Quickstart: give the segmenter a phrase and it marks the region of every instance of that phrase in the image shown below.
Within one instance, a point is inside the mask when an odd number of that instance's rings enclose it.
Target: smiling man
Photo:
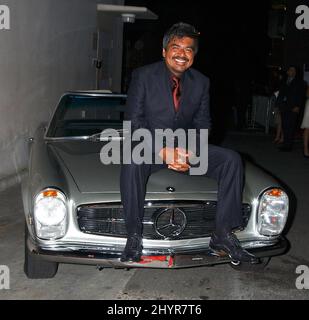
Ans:
[[[195,52],[196,48],[196,43],[194,39],[189,37],[184,37],[182,38],[175,38],[170,41],[163,49],[163,56],[165,59],[166,64],[171,73],[175,75],[176,77],[180,78],[185,71],[192,66],[194,59]]]
[[[177,23],[166,32],[163,39],[163,56],[164,60],[138,69],[133,72],[127,102],[126,119],[131,121],[132,131],[142,128],[148,129],[154,137],[156,129],[173,129],[196,130],[198,141],[200,129],[210,129],[211,123],[209,111],[209,79],[191,67],[198,49],[199,32],[191,25],[183,23]],[[242,162],[237,152],[212,145],[201,145],[197,143],[200,148],[208,148],[208,170],[205,176],[216,179],[218,183],[216,226],[209,245],[215,252],[223,251],[230,256],[232,260],[255,263],[259,260],[242,248],[233,231],[242,227],[242,203],[243,171]],[[178,172],[187,173],[190,167],[189,161],[182,161],[192,155],[192,151],[182,148],[166,146],[160,150],[153,149],[154,155],[162,158],[164,164],[138,164],[134,163],[122,165],[120,186],[128,239],[120,261],[140,262],[142,252],[142,227],[146,186],[149,177],[153,172],[166,168]],[[167,165],[166,159],[176,159]],[[200,150],[196,148],[198,155]]]

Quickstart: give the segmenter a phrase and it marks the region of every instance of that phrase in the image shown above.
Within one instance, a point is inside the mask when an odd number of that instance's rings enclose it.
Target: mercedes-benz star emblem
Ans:
[[[166,239],[171,239],[176,238],[183,232],[185,228],[187,223],[187,219],[185,213],[181,209],[177,208],[164,208],[166,209],[161,209],[156,212],[154,218],[154,225],[156,233]]]

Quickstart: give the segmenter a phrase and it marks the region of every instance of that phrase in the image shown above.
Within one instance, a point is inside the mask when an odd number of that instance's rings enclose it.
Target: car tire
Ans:
[[[271,258],[269,257],[263,257],[265,258],[260,258],[260,263],[256,264],[247,263],[241,262],[237,265],[230,263],[230,266],[234,269],[238,271],[247,272],[256,272],[263,271],[268,264]]]
[[[56,274],[58,270],[58,263],[56,262],[52,262],[43,260],[39,255],[31,253],[27,247],[28,231],[27,225],[25,225],[25,247],[24,268],[24,272],[28,278],[33,279],[42,279],[53,278]]]

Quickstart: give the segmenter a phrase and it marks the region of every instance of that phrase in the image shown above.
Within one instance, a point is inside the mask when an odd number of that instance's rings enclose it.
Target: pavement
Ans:
[[[20,188],[18,184],[0,193],[1,212],[0,217],[0,264],[8,267],[10,271],[10,278],[9,289],[2,288],[0,280],[0,300],[11,300],[15,299],[28,300],[89,300],[129,300],[133,299],[166,300],[190,299],[199,300],[240,300],[244,299],[257,300],[263,299],[282,300],[309,299],[309,290],[296,288],[297,277],[302,276],[309,289],[309,274],[296,274],[296,268],[301,265],[309,270],[309,234],[308,230],[309,222],[309,159],[303,158],[301,141],[296,141],[294,152],[286,153],[279,152],[271,142],[272,137],[259,133],[231,133],[225,141],[224,146],[234,149],[249,157],[257,164],[281,180],[284,185],[288,188],[292,196],[293,218],[287,231],[286,236],[292,246],[287,254],[273,258],[264,270],[259,272],[242,272],[234,270],[227,264],[210,267],[205,267],[171,270],[141,269],[104,269],[100,271],[94,266],[66,264],[60,264],[57,275],[53,279],[41,280],[30,280],[23,274],[24,246],[24,219]]]

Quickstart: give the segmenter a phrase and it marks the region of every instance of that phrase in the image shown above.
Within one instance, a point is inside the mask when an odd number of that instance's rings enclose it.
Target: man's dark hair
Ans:
[[[195,27],[189,24],[181,22],[174,24],[170,29],[165,32],[163,39],[163,48],[167,50],[168,43],[174,38],[181,38],[186,37],[193,38],[195,43],[194,52],[197,53],[198,49],[198,42],[199,34],[200,34],[196,29]]]

